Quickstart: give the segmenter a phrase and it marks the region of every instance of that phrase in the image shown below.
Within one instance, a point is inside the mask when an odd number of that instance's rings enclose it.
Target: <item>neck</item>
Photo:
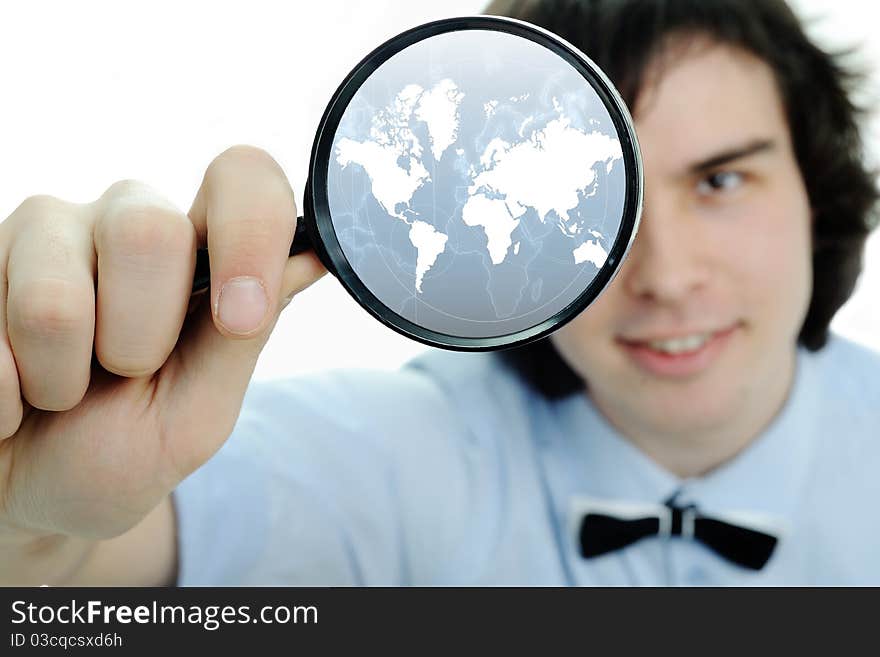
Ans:
[[[642,424],[625,409],[616,410],[593,396],[592,402],[621,435],[663,468],[680,478],[688,478],[702,476],[729,461],[751,444],[764,432],[781,411],[791,391],[796,365],[796,350],[792,350],[781,362],[776,361],[767,369],[766,384],[749,387],[742,395],[741,404],[721,422],[684,429],[679,427],[673,430],[658,431],[657,427]],[[785,372],[785,376],[779,376],[780,371]]]

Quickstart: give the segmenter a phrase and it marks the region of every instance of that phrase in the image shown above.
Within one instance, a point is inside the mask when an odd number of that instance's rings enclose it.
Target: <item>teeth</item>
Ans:
[[[683,337],[666,340],[659,340],[651,341],[647,344],[653,349],[671,354],[677,354],[694,351],[698,350],[708,341],[712,334],[710,333],[703,333]]]

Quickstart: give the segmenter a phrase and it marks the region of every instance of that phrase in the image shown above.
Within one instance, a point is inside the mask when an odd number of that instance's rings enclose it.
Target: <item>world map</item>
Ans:
[[[602,165],[608,173],[615,162],[623,157],[618,139],[597,131],[589,133],[573,128],[554,97],[558,117],[524,135],[535,117],[528,117],[518,129],[522,139],[511,143],[499,137],[490,141],[468,173],[469,182],[467,198],[460,212],[463,223],[483,229],[487,251],[492,265],[503,263],[509,253],[518,254],[519,246],[511,237],[528,209],[533,209],[539,222],[554,220],[562,234],[574,237],[585,231],[589,235],[570,249],[574,264],[590,261],[600,269],[609,255],[601,244],[602,234],[572,221],[569,213],[580,205],[580,196],[595,194],[596,167]],[[460,121],[459,107],[465,95],[452,79],[446,78],[427,90],[416,84],[407,85],[396,96],[392,105],[375,114],[368,139],[360,141],[344,137],[336,145],[335,157],[339,166],[359,165],[369,177],[372,195],[390,217],[410,225],[408,238],[417,251],[414,287],[421,294],[423,279],[445,249],[449,237],[413,212],[412,199],[416,191],[432,180],[423,160],[427,156],[438,162],[458,138]],[[412,127],[413,118],[426,126],[430,144],[426,150]],[[492,98],[483,105],[487,118],[496,113],[499,101]]]
[[[528,39],[497,31],[462,30],[425,38],[388,59],[366,77],[346,101],[327,153],[327,200],[337,244],[359,282],[385,309],[420,327],[444,334],[470,338],[508,335],[539,325],[576,302],[606,266],[620,233],[628,180],[619,135],[605,103],[585,75],[552,51]]]

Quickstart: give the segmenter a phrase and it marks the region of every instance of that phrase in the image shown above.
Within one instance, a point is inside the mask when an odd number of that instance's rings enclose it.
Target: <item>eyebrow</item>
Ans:
[[[775,148],[775,141],[768,139],[754,141],[740,147],[736,147],[711,156],[708,158],[693,164],[688,167],[688,171],[692,174],[699,174],[736,160],[741,159],[759,153],[771,150]]]

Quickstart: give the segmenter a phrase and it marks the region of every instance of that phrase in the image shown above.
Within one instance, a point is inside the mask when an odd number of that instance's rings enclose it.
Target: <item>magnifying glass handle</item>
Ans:
[[[208,248],[198,248],[196,255],[196,263],[193,281],[191,296],[204,291],[208,289],[210,285],[210,274]],[[311,241],[306,228],[306,220],[301,215],[297,220],[294,236],[290,250],[289,255],[293,256],[302,252],[312,249]]]

